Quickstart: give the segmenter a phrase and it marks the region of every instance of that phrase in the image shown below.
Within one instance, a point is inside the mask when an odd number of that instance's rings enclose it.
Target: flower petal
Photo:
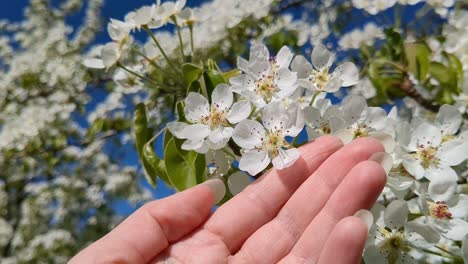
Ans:
[[[293,57],[293,53],[291,51],[287,46],[283,46],[279,51],[277,54],[276,59],[276,64],[281,68],[288,68],[290,64]]]
[[[440,130],[435,126],[426,122],[424,122],[417,126],[415,130],[413,131],[412,136],[410,142],[410,148],[415,149],[420,145],[437,147],[441,144],[442,136]]]
[[[457,186],[457,185],[456,181],[448,180],[443,178],[439,178],[439,179],[431,181],[428,186],[428,193],[430,197],[433,201],[448,201],[455,193]]]
[[[233,104],[230,111],[226,117],[229,122],[229,123],[234,124],[239,123],[239,122],[248,118],[252,110],[252,109],[251,105],[249,101],[240,101]]]
[[[409,154],[405,154],[402,158],[402,163],[406,170],[413,176],[418,180],[424,177],[426,173],[419,160],[418,160],[414,158],[410,155]]]
[[[186,98],[185,101],[185,109],[184,109],[186,117],[189,121],[193,123],[198,122],[203,118],[209,115],[210,111],[210,108],[208,100],[205,97],[198,93],[192,92],[190,92]]]
[[[315,46],[312,52],[311,56],[311,60],[314,67],[318,69],[322,69],[326,67],[330,67],[330,66],[334,60],[333,55],[323,44],[319,43],[319,44]]]
[[[299,55],[295,57],[291,64],[291,69],[293,72],[297,72],[297,77],[303,79],[308,78],[311,73],[313,68],[311,64],[307,60],[306,58],[301,55]]]
[[[460,127],[461,124],[463,119],[457,107],[450,105],[442,105],[436,117],[436,122],[440,124],[442,126],[442,130],[444,135],[452,135],[456,133]]]
[[[351,62],[346,62],[336,67],[336,68],[333,73],[333,76],[335,76],[342,80],[342,82],[341,86],[346,87],[354,85],[358,83],[359,81],[359,71],[355,64]]]
[[[211,96],[212,100],[212,105],[217,108],[221,110],[225,110],[232,106],[233,100],[233,94],[230,88],[227,84],[222,83],[222,84],[217,85],[215,89],[213,91]]]
[[[228,139],[232,136],[234,129],[230,127],[223,127],[221,126],[216,129],[211,131],[211,132],[208,137],[208,138],[210,142],[215,144],[220,142],[221,141],[226,141],[226,139]]]
[[[278,154],[278,156],[273,159],[272,163],[275,168],[280,170],[286,168],[290,166],[300,157],[300,153],[296,148],[285,150],[280,148]]]
[[[263,126],[259,122],[252,120],[242,120],[236,127],[232,136],[232,137],[236,144],[243,148],[248,149],[252,149],[262,144],[262,141],[265,136],[265,130]]]
[[[239,162],[239,168],[244,171],[248,172],[251,175],[255,175],[259,173],[267,167],[271,160],[267,152],[265,151],[250,150],[245,152],[244,152]]]
[[[386,226],[392,228],[400,228],[404,226],[407,220],[408,215],[409,211],[408,205],[406,201],[398,200],[394,200],[389,204],[385,210],[384,215],[384,221]]]

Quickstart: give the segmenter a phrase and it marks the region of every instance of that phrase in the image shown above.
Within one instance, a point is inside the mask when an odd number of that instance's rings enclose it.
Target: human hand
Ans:
[[[385,167],[392,162],[382,158],[383,147],[377,140],[370,138],[360,138],[345,146],[336,137],[326,136],[318,139],[300,148],[301,156],[293,166],[280,171],[272,169],[240,193],[220,207],[212,215],[211,210],[213,204],[221,199],[225,192],[224,185],[219,179],[209,181],[161,200],[148,203],[129,217],[108,234],[75,256],[69,263],[260,263],[331,263],[358,264],[366,241],[368,228],[373,219],[369,213],[359,213],[360,217],[352,216],[360,210],[370,208],[384,187],[386,179]]]

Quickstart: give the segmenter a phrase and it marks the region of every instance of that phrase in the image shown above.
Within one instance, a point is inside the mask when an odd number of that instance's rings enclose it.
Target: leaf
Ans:
[[[209,96],[209,100],[211,103],[211,95],[214,90],[216,86],[222,83],[226,83],[226,79],[224,78],[223,73],[217,70],[213,69],[208,69],[203,74],[207,91],[207,93]]]
[[[148,181],[154,186],[156,186],[156,175],[160,177],[167,185],[171,186],[172,184],[169,179],[166,172],[164,161],[159,158],[155,153],[151,143],[149,142],[144,145],[142,153],[143,162],[145,167],[145,171],[149,172],[147,176]]]
[[[144,147],[148,140],[149,136],[147,124],[146,109],[145,105],[143,103],[139,103],[136,107],[134,115],[135,137],[135,142],[139,158],[143,166],[145,176],[148,182],[154,187],[156,187],[156,180],[157,174],[156,172],[148,161],[148,157],[144,157],[151,154],[144,152]]]
[[[408,62],[408,67],[409,71],[413,73],[418,79],[421,83],[426,77],[429,71],[429,67],[430,59],[429,61],[431,51],[429,49],[425,44],[415,43],[407,43],[405,46],[405,50],[406,58]]]
[[[186,63],[182,65],[182,71],[184,76],[184,80],[187,85],[188,88],[191,84],[199,79],[202,72],[202,68],[200,66],[190,63]]]
[[[94,121],[90,127],[87,131],[86,136],[88,138],[92,138],[97,134],[102,131],[102,130],[104,126],[104,119],[100,118],[99,118],[95,120]]]
[[[429,71],[432,77],[439,81],[442,84],[446,84],[450,82],[450,69],[444,65],[438,62],[431,62],[430,64]]]
[[[240,75],[241,71],[238,69],[233,69],[233,70],[226,72],[223,73],[223,76],[226,81],[229,81],[232,77],[236,77],[236,76]]]
[[[180,101],[176,103],[176,108],[178,116],[178,121],[180,122],[184,122],[186,121],[184,109],[185,107],[185,105],[184,101]]]
[[[205,155],[190,151],[181,150],[176,142],[177,138],[170,137],[165,146],[164,155],[164,162],[167,175],[169,180],[178,191],[182,191],[204,181],[206,177],[205,173],[206,167]]]
[[[458,58],[458,57],[453,54],[447,53],[444,52],[444,56],[447,60],[449,64],[453,78],[455,78],[456,85],[456,89],[455,93],[458,94],[463,91],[463,85],[464,77],[463,66],[461,62]]]

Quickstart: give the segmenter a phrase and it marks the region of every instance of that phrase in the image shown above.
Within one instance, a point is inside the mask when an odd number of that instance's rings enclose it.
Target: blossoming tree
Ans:
[[[88,2],[86,23],[73,37],[62,19],[81,2],[68,1],[58,8],[41,1],[32,1],[25,24],[5,24],[4,46],[1,50],[3,71],[1,97],[0,163],[3,168],[0,179],[0,194],[6,197],[0,205],[0,247],[10,263],[37,261],[63,262],[78,249],[109,230],[118,219],[110,204],[116,198],[138,201],[149,199],[135,180],[137,168],[119,166],[106,140],[115,137],[120,144],[135,144],[143,174],[154,188],[163,183],[179,192],[213,177],[223,179],[228,191],[221,204],[241,191],[261,173],[271,168],[282,169],[293,165],[301,155],[297,148],[323,135],[335,135],[346,144],[357,138],[372,137],[380,141],[387,152],[377,157],[387,172],[387,186],[372,209],[372,225],[363,258],[364,263],[461,263],[468,260],[468,187],[467,183],[468,135],[468,73],[467,2],[448,0],[416,0],[290,1],[256,0],[208,1],[197,7],[186,7],[186,0],[150,2],[120,18],[110,19],[106,28],[111,41],[84,51],[98,27],[95,19],[101,1]],[[103,89],[108,97],[90,112],[85,109],[95,89]],[[84,111],[88,126],[83,129],[78,116]],[[9,43],[17,40],[21,48]],[[110,147],[122,150],[115,142]]]

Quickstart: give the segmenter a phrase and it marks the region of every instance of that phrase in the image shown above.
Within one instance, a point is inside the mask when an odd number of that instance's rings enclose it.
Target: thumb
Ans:
[[[191,232],[204,222],[210,214],[212,206],[223,198],[225,191],[224,183],[218,179],[213,179],[191,188],[161,200],[151,202],[145,205],[130,216],[108,234],[81,252],[70,261],[70,263],[145,263],[149,261],[162,251],[172,242],[176,241]]]

